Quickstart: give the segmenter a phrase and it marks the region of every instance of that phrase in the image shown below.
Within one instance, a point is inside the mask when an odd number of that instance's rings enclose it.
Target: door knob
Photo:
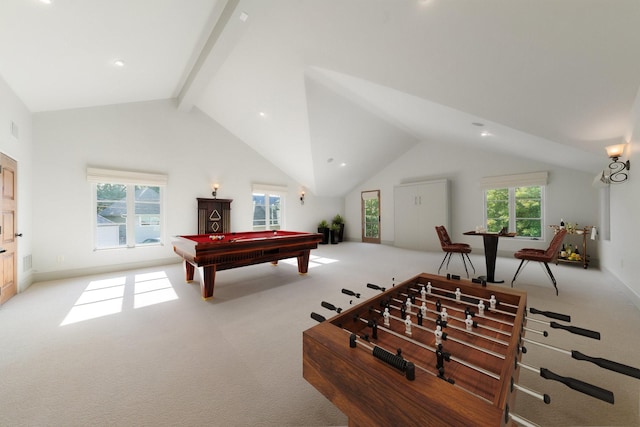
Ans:
[[[15,233],[15,235],[13,236],[18,237],[22,237],[23,234],[21,233]]]

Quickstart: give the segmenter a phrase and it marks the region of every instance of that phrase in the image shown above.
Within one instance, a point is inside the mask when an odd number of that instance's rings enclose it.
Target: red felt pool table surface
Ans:
[[[215,277],[216,271],[267,262],[274,264],[280,259],[297,258],[299,274],[307,274],[310,249],[315,249],[322,238],[322,234],[278,230],[276,231],[256,231],[192,235],[177,236],[173,244],[174,252],[183,258],[185,267],[187,281],[193,281],[195,269],[199,270],[200,276],[202,297],[206,299],[213,297]]]

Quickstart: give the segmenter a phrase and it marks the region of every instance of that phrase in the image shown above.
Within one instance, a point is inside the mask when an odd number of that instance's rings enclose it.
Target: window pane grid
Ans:
[[[541,238],[543,227],[542,213],[543,209],[543,186],[522,187],[491,189],[485,191],[485,207],[486,229],[491,232],[498,232],[504,227],[510,230],[515,230],[519,237]]]
[[[146,186],[104,183],[95,183],[96,192],[95,203],[97,216],[95,246],[98,249],[116,248],[130,246],[156,244],[161,243],[161,227],[162,223],[161,200],[161,186]],[[134,212],[134,216],[129,216],[128,212]]]

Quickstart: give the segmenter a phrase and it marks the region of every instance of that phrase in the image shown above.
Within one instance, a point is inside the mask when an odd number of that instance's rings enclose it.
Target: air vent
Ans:
[[[32,254],[23,257],[23,272],[26,272],[32,269]]]
[[[19,128],[17,124],[15,122],[11,121],[10,124],[10,132],[13,137],[17,139],[19,139]]]

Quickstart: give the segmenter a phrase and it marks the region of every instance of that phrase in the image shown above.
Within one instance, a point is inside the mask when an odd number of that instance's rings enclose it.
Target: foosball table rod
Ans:
[[[486,325],[478,324],[478,327],[489,330],[496,333],[508,336],[512,336],[510,332],[491,327]],[[505,322],[495,318],[484,316],[479,317],[484,318],[492,321],[510,326],[513,326],[513,323]],[[466,311],[456,307],[449,305],[443,307],[451,310],[465,313]],[[464,324],[464,319],[461,319],[453,315],[449,314],[449,318],[450,317]],[[427,311],[437,314],[441,314],[434,310],[427,308]],[[493,339],[497,342],[504,345],[508,345],[509,344],[499,340]],[[410,295],[403,293],[399,294],[406,296],[410,298]],[[416,297],[416,300],[425,301],[422,298]],[[402,304],[402,301],[396,298],[393,299]],[[416,305],[417,308],[420,309],[420,307]]]
[[[465,388],[456,384],[453,380],[444,378],[438,373],[433,372],[426,368],[419,365],[414,364],[414,367],[419,370],[430,375],[441,379],[449,383],[455,387],[468,393],[479,399],[480,399],[490,404],[494,404],[492,401]],[[389,350],[385,349],[379,345],[373,345],[369,342],[365,340],[356,338],[355,337],[355,342],[357,346],[362,347],[373,352],[376,346],[377,347],[389,353],[392,354]],[[350,337],[355,334],[346,329],[342,328],[342,330],[350,335]]]
[[[467,346],[476,350],[503,360],[506,359],[504,355],[492,351],[470,343],[468,343],[462,340],[455,338],[448,334],[447,337],[442,339],[449,340]],[[447,327],[466,333],[471,334],[499,343],[504,343],[504,345],[508,345],[508,344],[492,338],[479,334],[467,331],[466,330],[452,325],[448,325]],[[415,324],[411,326],[424,331],[431,332],[433,331],[426,328],[426,327]],[[404,322],[405,320],[391,314],[390,317],[400,322]],[[373,309],[374,312],[381,314],[380,310]],[[390,306],[398,311],[400,309],[395,306]],[[434,319],[426,319],[431,322],[435,322]]]
[[[571,333],[579,335],[598,340],[600,340],[601,337],[599,332],[573,326],[563,325],[553,321],[552,322],[548,322],[528,317],[526,321],[531,321],[549,326],[552,328],[565,330]]]
[[[405,335],[396,332],[392,330],[388,329],[383,326],[378,325],[377,328],[380,330],[388,333],[404,340],[417,346],[424,348],[435,353],[436,349],[425,344],[410,338]],[[499,381],[500,379],[500,375],[488,371],[480,367],[474,365],[470,363],[457,358],[451,355],[449,359],[492,378]],[[363,322],[369,324],[369,320],[362,318],[358,318]]]
[[[518,414],[509,413],[508,415],[511,420],[520,425],[527,427],[540,427],[539,425],[532,422],[524,418],[517,415]]]
[[[592,357],[575,350],[568,350],[524,338],[521,339],[526,342],[562,353],[571,356],[573,359],[585,361],[592,363],[602,368],[623,374],[632,377],[640,379],[640,369],[606,359],[596,357]]]
[[[577,391],[588,395],[611,404],[614,404],[614,396],[612,392],[594,385],[569,377],[563,377],[552,372],[545,368],[538,368],[527,365],[516,360],[515,363],[516,365],[536,373],[539,373],[542,378],[563,383],[570,388]]]

